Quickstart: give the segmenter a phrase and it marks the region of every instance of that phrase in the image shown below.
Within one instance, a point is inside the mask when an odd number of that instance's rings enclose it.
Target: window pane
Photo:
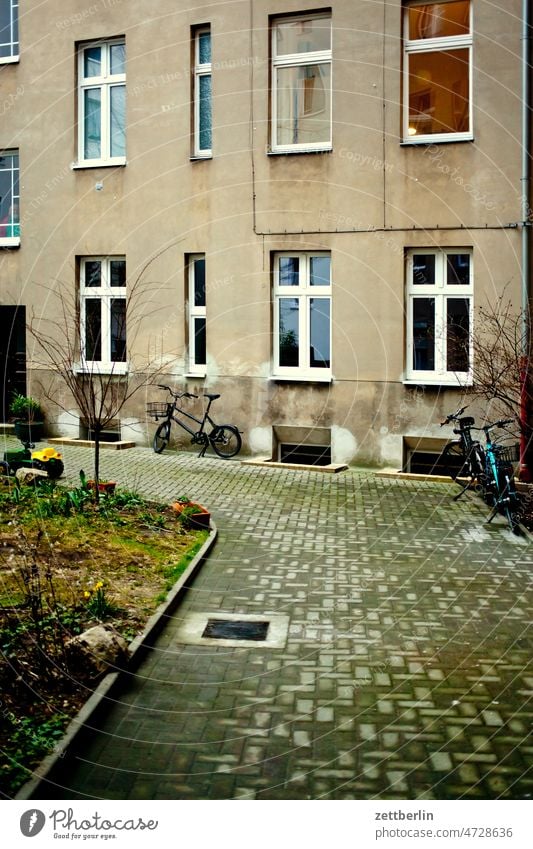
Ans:
[[[208,32],[198,34],[198,64],[211,64],[211,34]]]
[[[85,300],[85,358],[89,361],[101,361],[101,303],[100,299],[94,298],[89,298]]]
[[[102,75],[101,60],[101,47],[96,46],[84,49],[84,78],[93,77],[98,77]]]
[[[470,254],[447,254],[447,285],[470,285]]]
[[[125,260],[110,260],[110,283],[111,287],[126,287],[126,264]]]
[[[310,298],[310,366],[313,368],[329,368],[331,364],[330,359],[330,298]]]
[[[413,284],[418,285],[435,285],[435,255],[428,254],[430,255],[415,254],[413,257]]]
[[[18,13],[18,4],[12,3],[12,24],[13,28],[12,32],[13,40],[14,54],[18,54],[19,50],[19,44],[18,46],[19,36]]]
[[[86,89],[84,93],[84,159],[101,158],[101,94],[100,89]]]
[[[111,127],[111,157],[121,157],[125,156],[125,86],[112,86],[110,89],[110,105]]]
[[[279,257],[279,286],[299,286],[299,257]]]
[[[329,286],[331,279],[331,261],[330,257],[310,257],[310,285]]]
[[[323,18],[303,20],[299,19],[283,21],[276,24],[276,52],[278,56],[290,54],[301,53],[331,49],[331,18]]]
[[[85,287],[101,287],[101,262],[96,260],[94,261],[85,261]]]
[[[194,343],[194,361],[195,365],[206,365],[206,319],[201,317],[194,319],[194,332],[195,336]]]
[[[331,69],[330,62],[277,69],[277,144],[282,145],[324,143],[329,142],[331,136],[330,105]]]
[[[125,44],[116,44],[110,46],[110,71],[112,75],[125,73]]]
[[[199,150],[210,150],[212,145],[212,100],[211,75],[203,75],[199,77]]]
[[[435,300],[431,298],[414,298],[413,303],[413,369],[418,370],[434,370],[435,366]]]
[[[123,298],[113,298],[111,301],[111,362],[126,362],[126,300]]]
[[[7,155],[0,157],[0,237],[13,237],[13,225],[15,216],[15,212],[13,200],[13,173],[12,169],[13,161],[12,157]],[[16,213],[18,218],[18,207]]]
[[[469,366],[470,321],[469,312],[469,298],[447,298],[447,362],[446,367],[448,371],[457,372],[468,372]]]
[[[444,37],[469,34],[469,0],[459,0],[455,2],[423,4],[413,5],[409,10],[409,39],[415,39]]]
[[[409,136],[455,132],[469,132],[469,48],[454,50],[409,54]]]
[[[205,280],[205,259],[199,259],[194,261],[194,307],[205,307],[206,303]]]
[[[279,300],[279,363],[281,367],[299,367],[299,300],[296,298],[284,298]]]

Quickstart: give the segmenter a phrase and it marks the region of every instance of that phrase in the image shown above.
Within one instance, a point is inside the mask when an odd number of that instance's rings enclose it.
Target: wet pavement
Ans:
[[[54,783],[39,789],[38,798],[167,799],[386,799],[529,798],[533,792],[533,679],[531,622],[533,609],[531,544],[529,537],[515,538],[500,519],[486,526],[487,507],[472,494],[454,503],[452,484],[382,478],[368,471],[349,470],[335,475],[292,469],[272,469],[171,452],[158,457],[144,447],[123,451],[103,451],[102,474],[147,495],[169,500],[184,494],[210,507],[219,531],[218,541],[185,599],[140,667],[124,680],[124,686],[90,738],[61,762],[61,773]],[[202,640],[203,621],[226,614],[242,614],[279,628],[279,646],[256,641],[236,645]],[[64,448],[66,467],[75,480],[79,468],[91,469],[89,449]]]

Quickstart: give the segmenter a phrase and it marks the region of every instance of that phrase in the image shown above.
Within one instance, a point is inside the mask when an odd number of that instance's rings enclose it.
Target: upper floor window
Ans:
[[[212,86],[211,63],[211,33],[209,25],[194,30],[194,48],[193,101],[194,113],[193,118],[194,126],[193,130],[194,140],[194,156],[201,157],[210,157],[212,153]]]
[[[94,165],[125,164],[126,150],[125,146],[126,126],[125,108],[126,102],[125,43],[123,39],[80,46],[79,53],[78,76],[79,82],[78,103],[79,164]]]
[[[472,13],[470,0],[449,0],[438,3],[407,3],[404,9],[404,120],[403,133],[404,141],[415,142],[468,140],[473,138],[472,122]]]
[[[332,35],[330,14],[320,14],[301,17],[287,17],[276,19],[272,22],[271,134],[271,151],[276,152],[300,152],[331,149],[332,143]]]
[[[81,260],[80,271],[80,318],[81,364],[83,370],[98,370],[104,372],[124,373],[126,366],[126,260],[122,257],[88,257]]]
[[[0,0],[0,63],[4,63],[18,61],[19,57],[18,13],[18,0]]]
[[[0,151],[0,246],[15,247],[20,244],[19,186],[19,156],[18,151]]]
[[[291,253],[275,254],[274,263],[274,376],[303,380],[330,380],[331,374],[331,255],[325,252],[307,253]]]
[[[472,271],[472,252],[468,249],[427,250],[423,248],[410,251],[407,257],[407,284],[406,288],[407,334],[406,379],[423,383],[460,384],[471,380],[472,362],[473,278]]]
[[[204,254],[197,254],[189,256],[188,269],[188,329],[189,351],[188,370],[190,374],[205,375],[206,371],[206,266]]]

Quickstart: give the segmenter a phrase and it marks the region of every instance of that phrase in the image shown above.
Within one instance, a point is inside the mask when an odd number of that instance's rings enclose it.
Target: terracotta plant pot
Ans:
[[[116,482],[110,481],[100,481],[98,484],[98,489],[99,493],[113,495],[116,487]],[[96,489],[95,480],[88,480],[87,483],[88,488],[94,491]]]
[[[210,512],[197,502],[176,502],[171,505],[173,510],[179,515],[184,514],[183,517],[184,524],[188,527],[196,529],[209,529],[210,519]]]

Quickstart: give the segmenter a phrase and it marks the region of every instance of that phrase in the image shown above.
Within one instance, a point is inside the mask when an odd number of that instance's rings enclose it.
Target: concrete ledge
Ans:
[[[57,437],[55,438],[50,438],[45,440],[47,443],[81,447],[87,447],[94,448],[95,442],[91,440],[86,440],[69,437]],[[131,441],[119,441],[115,442],[100,442],[100,449],[122,450],[136,447],[136,443]]]
[[[317,472],[334,474],[349,468],[346,464],[329,464],[325,466],[302,464],[283,463],[274,461],[267,457],[262,457],[239,461],[244,465],[259,466],[274,468],[278,468],[289,469],[294,471],[303,470]]]
[[[166,599],[156,610],[147,623],[142,633],[129,644],[130,657],[127,667],[107,674],[67,727],[64,735],[54,747],[54,751],[43,759],[33,772],[33,777],[24,784],[15,796],[17,800],[39,798],[39,788],[46,782],[53,783],[53,777],[61,760],[67,756],[69,748],[83,733],[91,730],[89,723],[94,723],[104,713],[108,702],[115,701],[114,695],[123,683],[124,677],[136,669],[145,653],[151,648],[170,615],[182,600],[190,585],[215,542],[218,532],[215,524],[211,522],[209,536],[183,574],[169,592]]]
[[[419,474],[403,472],[390,469],[379,470],[373,473],[379,477],[390,478],[394,478],[406,480],[426,481],[440,483],[453,483],[452,478],[448,476]],[[457,479],[460,484],[462,479]]]

